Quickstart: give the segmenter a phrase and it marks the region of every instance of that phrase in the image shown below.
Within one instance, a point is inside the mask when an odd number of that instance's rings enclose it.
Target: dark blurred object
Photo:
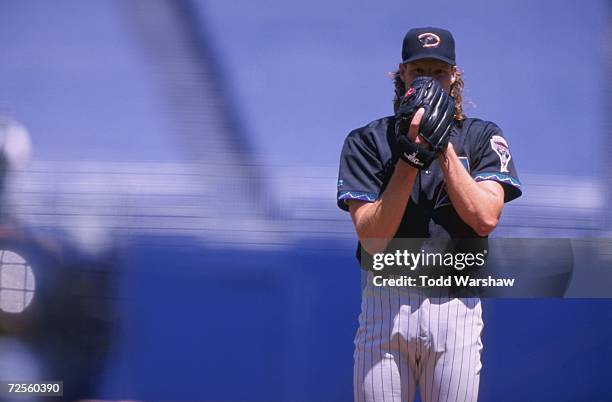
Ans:
[[[17,226],[0,226],[0,308],[0,338],[18,340],[35,360],[36,366],[31,372],[36,378],[12,378],[18,371],[7,370],[0,373],[2,380],[39,381],[64,381],[64,397],[55,400],[72,401],[93,396],[109,348],[112,324],[111,278],[116,259],[111,255],[94,258],[87,257],[75,249],[52,239],[36,237]],[[23,305],[15,304],[15,292],[23,293]],[[24,279],[19,282],[20,269]],[[40,400],[54,400],[48,397]]]

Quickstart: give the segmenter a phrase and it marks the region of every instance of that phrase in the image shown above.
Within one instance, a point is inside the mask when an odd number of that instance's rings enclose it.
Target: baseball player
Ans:
[[[455,59],[455,43],[450,31],[428,27],[409,30],[402,41],[402,61],[394,76],[395,90],[394,115],[376,120],[351,132],[345,140],[340,159],[337,199],[339,208],[350,212],[359,240],[359,252],[371,254],[383,251],[393,238],[485,238],[496,228],[505,203],[521,196],[520,185],[508,144],[500,128],[492,122],[466,117],[462,108],[463,81]],[[354,401],[413,401],[418,387],[422,401],[477,401],[479,383],[482,321],[481,304],[478,298],[458,298],[447,288],[428,289],[415,287],[384,287],[372,285],[372,273],[362,272],[366,276],[354,354]]]

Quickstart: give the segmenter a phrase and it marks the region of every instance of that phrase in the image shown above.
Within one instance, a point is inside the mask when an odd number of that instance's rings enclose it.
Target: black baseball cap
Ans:
[[[455,42],[451,33],[447,30],[441,28],[429,27],[423,28],[415,28],[408,31],[404,38],[402,48],[402,62],[405,63],[428,58],[437,59],[452,65],[456,65],[455,58]]]

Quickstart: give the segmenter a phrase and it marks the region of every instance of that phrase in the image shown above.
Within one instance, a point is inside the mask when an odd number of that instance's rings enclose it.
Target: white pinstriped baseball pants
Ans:
[[[481,365],[480,358],[482,347],[480,336],[483,328],[481,304],[479,298],[450,298],[446,290],[430,290],[395,287],[374,287],[369,279],[362,293],[362,309],[359,319],[359,328],[355,337],[354,368],[354,402],[410,402],[414,401],[417,385],[422,402],[471,402],[477,400]]]

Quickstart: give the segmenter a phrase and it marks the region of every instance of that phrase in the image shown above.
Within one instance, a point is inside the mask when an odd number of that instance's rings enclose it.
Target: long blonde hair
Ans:
[[[459,68],[455,67],[456,78],[455,82],[451,84],[450,93],[455,102],[455,108],[454,119],[460,121],[464,120],[466,116],[463,110],[463,96],[464,82],[462,76],[462,72]],[[402,98],[407,90],[405,84],[401,78],[399,69],[398,70],[390,74],[394,84],[394,99],[393,97],[394,112],[397,112]]]

